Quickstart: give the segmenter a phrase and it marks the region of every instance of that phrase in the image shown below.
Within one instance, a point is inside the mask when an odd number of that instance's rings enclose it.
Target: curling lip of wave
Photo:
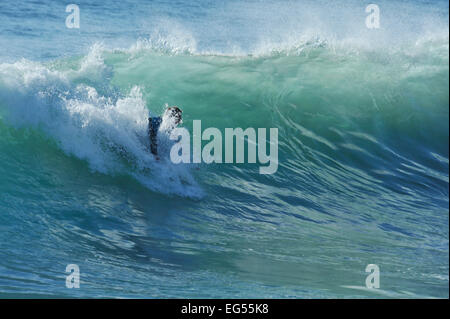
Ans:
[[[262,41],[252,49],[248,50],[243,50],[237,47],[219,50],[213,49],[198,49],[195,40],[190,36],[178,38],[157,35],[145,38],[141,38],[128,48],[110,48],[102,44],[103,50],[110,52],[121,52],[131,54],[130,59],[140,54],[151,53],[166,55],[182,55],[244,57],[250,57],[291,56],[306,55],[314,49],[325,49],[337,55],[349,55],[368,54],[376,52],[390,55],[403,54],[407,56],[412,56],[425,54],[434,49],[442,50],[444,55],[448,49],[449,36],[448,32],[442,31],[434,33],[428,33],[421,36],[413,41],[398,42],[379,42],[365,38],[361,39],[352,37],[338,40],[332,37],[313,33],[309,33],[288,37],[283,40],[271,41]]]
[[[145,139],[147,111],[146,104],[139,88],[127,88],[128,94],[123,94],[111,85],[110,81],[120,69],[121,75],[127,75],[126,66],[136,63],[145,67],[148,58],[157,59],[159,55],[192,56],[214,65],[214,54],[210,52],[198,53],[193,49],[173,44],[168,39],[160,38],[155,41],[139,41],[129,49],[107,49],[101,44],[95,44],[87,55],[81,58],[56,61],[45,64],[23,60],[12,64],[0,63],[0,94],[9,114],[9,120],[19,126],[29,125],[43,129],[56,140],[65,152],[87,160],[91,168],[104,173],[129,174],[151,189],[166,193],[173,193],[183,196],[200,197],[204,194],[188,170],[178,166],[156,164],[142,146]],[[336,52],[336,47],[317,37],[299,42],[294,45],[290,44],[280,49],[273,46],[260,55],[231,55],[239,58],[235,63],[227,59],[217,64],[220,69],[222,63],[232,63],[228,66],[244,66],[239,72],[245,72],[245,63],[250,63],[255,59],[281,65],[277,58],[296,56],[303,59],[301,63],[314,62],[333,62],[335,57],[340,55],[350,62],[359,60],[369,62],[373,58],[372,51],[351,51],[348,46],[342,46],[342,53]],[[445,68],[448,63],[448,56],[445,51],[448,46],[448,39],[424,39],[408,49],[388,52],[388,58],[383,57],[383,52],[376,51],[376,58],[396,65],[399,60],[412,64],[424,60],[423,67],[417,69],[425,74],[436,71],[436,65],[443,63],[439,68]],[[312,132],[308,134],[300,133],[307,138],[315,135],[317,140],[324,141],[336,151],[336,147],[325,138]],[[153,173],[153,180],[145,174],[149,168]],[[121,156],[121,150],[125,150],[127,155],[125,162]],[[320,54],[324,56],[320,59],[315,59]],[[239,82],[239,73],[234,80]],[[286,121],[278,125],[288,125]],[[160,186],[168,182],[168,187]]]

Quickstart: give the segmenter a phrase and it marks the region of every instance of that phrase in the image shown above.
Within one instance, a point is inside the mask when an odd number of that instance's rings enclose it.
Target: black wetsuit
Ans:
[[[157,133],[162,121],[162,117],[150,117],[148,118],[149,122],[149,127],[148,127],[150,142],[150,149],[152,154],[157,155]]]

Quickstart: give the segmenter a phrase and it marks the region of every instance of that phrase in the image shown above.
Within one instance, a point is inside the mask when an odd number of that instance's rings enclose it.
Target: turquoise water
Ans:
[[[338,4],[326,2],[229,1],[220,4],[213,1],[158,1],[142,4],[137,1],[78,2],[81,14],[80,29],[66,29],[65,1],[0,3],[0,232],[0,298],[20,297],[252,298],[408,298],[449,296],[448,238],[449,214],[449,113],[448,2],[380,1],[380,30],[365,28],[365,2],[349,1]],[[165,160],[155,161],[145,148],[147,116],[161,114],[166,103],[183,108],[184,126],[191,131],[193,120],[202,120],[202,127],[279,128],[279,170],[273,175],[259,175],[259,164],[175,165]],[[81,288],[68,290],[65,285],[66,265],[77,264],[81,272]],[[366,265],[377,264],[380,269],[380,289],[365,289]]]

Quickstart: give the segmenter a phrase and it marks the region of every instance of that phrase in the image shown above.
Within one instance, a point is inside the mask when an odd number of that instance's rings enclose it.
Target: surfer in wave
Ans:
[[[172,106],[167,108],[164,113],[162,117],[161,116],[155,117],[149,117],[148,119],[149,123],[148,127],[148,131],[150,142],[150,150],[153,155],[155,155],[156,159],[159,159],[158,154],[158,131],[163,121],[168,123],[168,126],[172,129],[179,124],[182,123],[182,110],[176,106]]]

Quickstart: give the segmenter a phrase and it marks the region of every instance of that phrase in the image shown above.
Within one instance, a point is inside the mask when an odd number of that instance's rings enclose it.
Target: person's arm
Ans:
[[[149,129],[150,149],[152,154],[156,156],[157,156],[157,132],[158,128],[156,127],[154,127],[153,122],[151,116],[149,119],[148,117],[149,123]]]

